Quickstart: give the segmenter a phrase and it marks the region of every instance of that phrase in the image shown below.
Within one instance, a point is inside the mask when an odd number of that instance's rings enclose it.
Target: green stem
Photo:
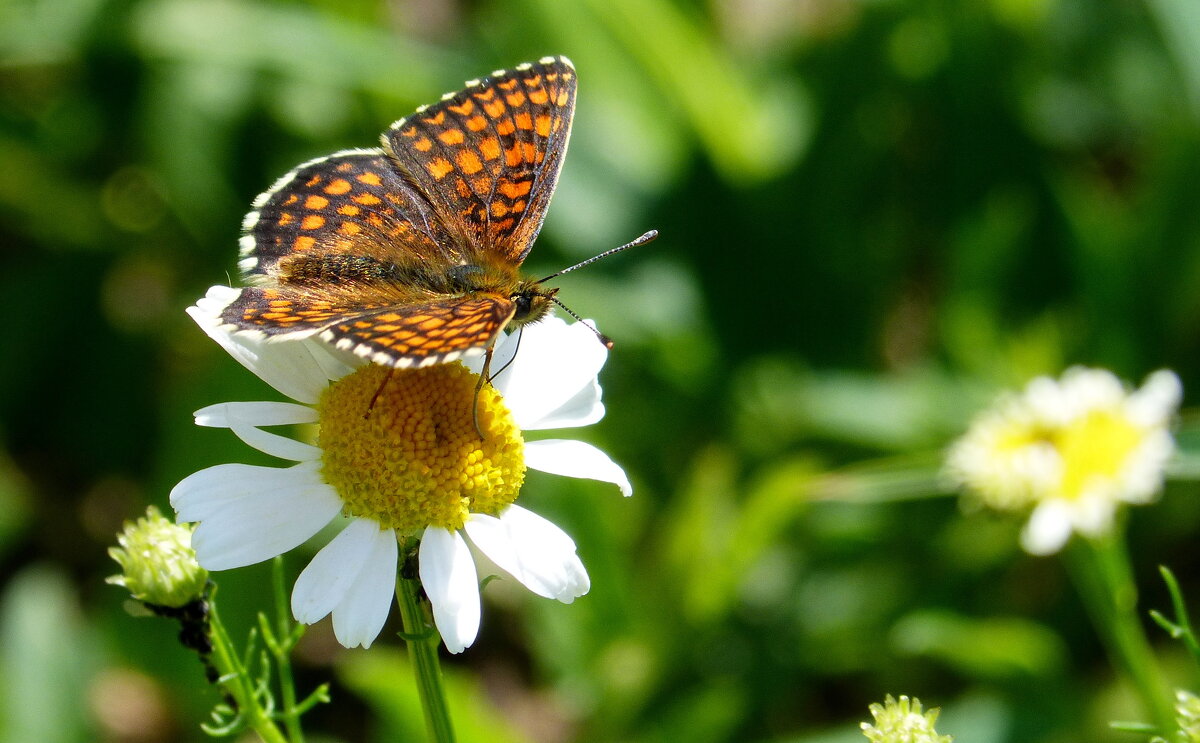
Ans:
[[[265,743],[289,743],[276,726],[266,711],[261,708],[252,682],[236,652],[233,644],[221,622],[214,602],[210,602],[209,618],[213,648],[212,658],[215,666],[223,678],[227,679],[220,684],[233,698],[237,705],[239,712]]]
[[[1170,689],[1163,677],[1137,612],[1137,589],[1133,578],[1128,555],[1121,537],[1114,534],[1097,539],[1076,539],[1067,553],[1067,565],[1095,626],[1106,646],[1111,661],[1124,672],[1139,694],[1148,713],[1161,734],[1165,735],[1175,728],[1175,716]]]
[[[304,743],[303,731],[300,723],[294,681],[290,664],[290,652],[296,641],[289,619],[290,611],[284,577],[283,561],[282,556],[278,556],[273,560],[272,573],[277,625],[276,637],[279,642],[279,648],[275,656],[283,705],[281,715],[290,743]]]
[[[427,729],[431,740],[435,743],[453,743],[455,739],[446,701],[438,655],[439,635],[428,623],[418,597],[420,581],[400,576],[397,585],[397,598],[403,622],[404,634],[413,663],[421,702],[425,713]]]

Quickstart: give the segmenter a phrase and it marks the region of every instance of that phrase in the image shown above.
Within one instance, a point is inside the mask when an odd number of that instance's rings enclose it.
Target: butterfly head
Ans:
[[[515,306],[515,312],[510,322],[512,326],[517,327],[540,320],[548,314],[555,296],[559,290],[558,287],[549,288],[542,286],[539,281],[527,279],[519,283],[510,298]]]

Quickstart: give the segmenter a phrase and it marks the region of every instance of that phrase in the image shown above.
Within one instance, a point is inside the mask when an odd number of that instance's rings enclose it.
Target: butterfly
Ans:
[[[221,321],[241,331],[261,333],[274,340],[314,337],[372,361],[397,368],[421,367],[487,353],[502,330],[537,321],[550,311],[557,290],[541,283],[566,271],[533,281],[518,271],[540,230],[566,153],[576,98],[576,73],[570,60],[559,55],[495,72],[391,125],[381,136],[382,148],[345,150],[300,164],[257,198],[243,224],[240,267],[247,286],[222,310]],[[628,247],[654,238],[650,232]]]

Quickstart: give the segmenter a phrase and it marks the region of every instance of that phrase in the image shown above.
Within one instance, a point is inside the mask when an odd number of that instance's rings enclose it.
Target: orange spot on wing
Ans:
[[[468,98],[464,100],[461,104],[457,105],[448,106],[448,110],[462,116],[470,115],[474,109],[474,102]]]
[[[458,129],[447,129],[438,134],[438,139],[447,145],[454,145],[461,144],[465,138],[463,132]]]
[[[497,87],[507,91],[511,91],[518,85],[518,81],[515,79],[507,79],[497,83]]]
[[[294,217],[292,213],[288,212],[283,212],[277,222],[278,226],[286,226],[294,221]]]
[[[356,216],[361,212],[361,208],[352,204],[344,204],[338,208],[337,212],[341,215],[346,216]]]
[[[519,145],[518,143],[511,148],[505,148],[505,162],[508,167],[515,167],[521,164],[522,160]]]
[[[539,114],[535,120],[535,130],[538,135],[544,137],[549,136],[551,129],[551,117],[547,114]]]
[[[328,206],[329,202],[327,198],[315,194],[308,196],[305,202],[305,207],[309,209],[320,210]]]
[[[517,128],[524,130],[530,130],[533,128],[530,114],[526,111],[517,113],[513,120]]]
[[[445,121],[445,111],[442,110],[432,117],[425,118],[422,120],[426,123],[437,126],[441,126]]]
[[[499,141],[496,137],[486,137],[478,142],[478,148],[485,160],[493,160],[499,158],[501,153],[501,149]]]
[[[465,124],[468,129],[473,132],[477,132],[485,129],[488,125],[487,119],[480,115],[476,115],[466,120]]]
[[[301,228],[307,230],[314,230],[322,228],[326,222],[325,218],[319,215],[306,215],[301,222]]]
[[[484,103],[484,109],[488,116],[494,119],[499,117],[506,111],[506,107],[503,102],[497,101]]]
[[[522,196],[526,196],[531,190],[532,180],[525,180],[517,182],[505,181],[498,186],[499,192],[511,200]]]
[[[316,242],[315,238],[308,236],[298,236],[293,243],[293,250],[299,252],[310,250],[314,246]]]
[[[543,87],[530,91],[528,95],[531,102],[537,105],[543,105],[547,103],[549,99],[549,95]]]
[[[531,89],[542,87],[542,75],[535,75],[524,79],[523,81],[526,87]]]
[[[472,175],[483,169],[483,165],[478,156],[475,152],[468,150],[464,150],[459,152],[456,158],[458,164],[463,173],[467,175]]]
[[[357,180],[362,183],[373,186],[377,186],[381,185],[382,181],[379,175],[373,172],[366,172],[357,176]]]
[[[360,225],[354,222],[346,221],[341,224],[338,231],[344,235],[351,236],[359,234],[362,229]]]
[[[496,132],[502,136],[508,136],[514,133],[516,128],[513,122],[509,118],[496,123]]]
[[[490,206],[491,215],[496,218],[500,218],[506,216],[510,210],[507,205],[500,201],[494,201]]]
[[[364,206],[376,205],[381,203],[381,199],[373,194],[367,193],[361,193],[353,197],[353,201]]]
[[[431,176],[436,180],[440,180],[455,169],[449,161],[444,158],[439,157],[428,163],[426,167]]]
[[[522,106],[525,102],[526,98],[523,92],[517,91],[517,92],[507,95],[505,99],[509,106],[516,108]]]
[[[353,188],[348,180],[341,178],[339,178],[332,181],[325,187],[324,191],[329,194],[336,195],[341,195],[349,192]]]
[[[430,139],[423,137],[413,143],[413,148],[421,152],[426,152],[430,151],[433,145]]]

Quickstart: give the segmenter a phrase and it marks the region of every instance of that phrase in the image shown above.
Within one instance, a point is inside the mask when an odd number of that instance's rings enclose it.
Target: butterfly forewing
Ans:
[[[400,177],[391,160],[380,150],[347,151],[305,163],[281,179],[255,202],[257,209],[247,216],[242,244],[242,268],[245,279],[259,284],[287,279],[287,259],[302,256],[310,261],[325,256],[363,256],[385,261],[440,261],[449,264],[461,259],[461,251],[435,217],[430,203]]]
[[[384,134],[384,142],[407,177],[427,195],[442,223],[481,253],[516,264],[524,259],[541,227],[567,148],[575,101],[576,79],[572,64],[561,56],[498,72],[396,123]]]

